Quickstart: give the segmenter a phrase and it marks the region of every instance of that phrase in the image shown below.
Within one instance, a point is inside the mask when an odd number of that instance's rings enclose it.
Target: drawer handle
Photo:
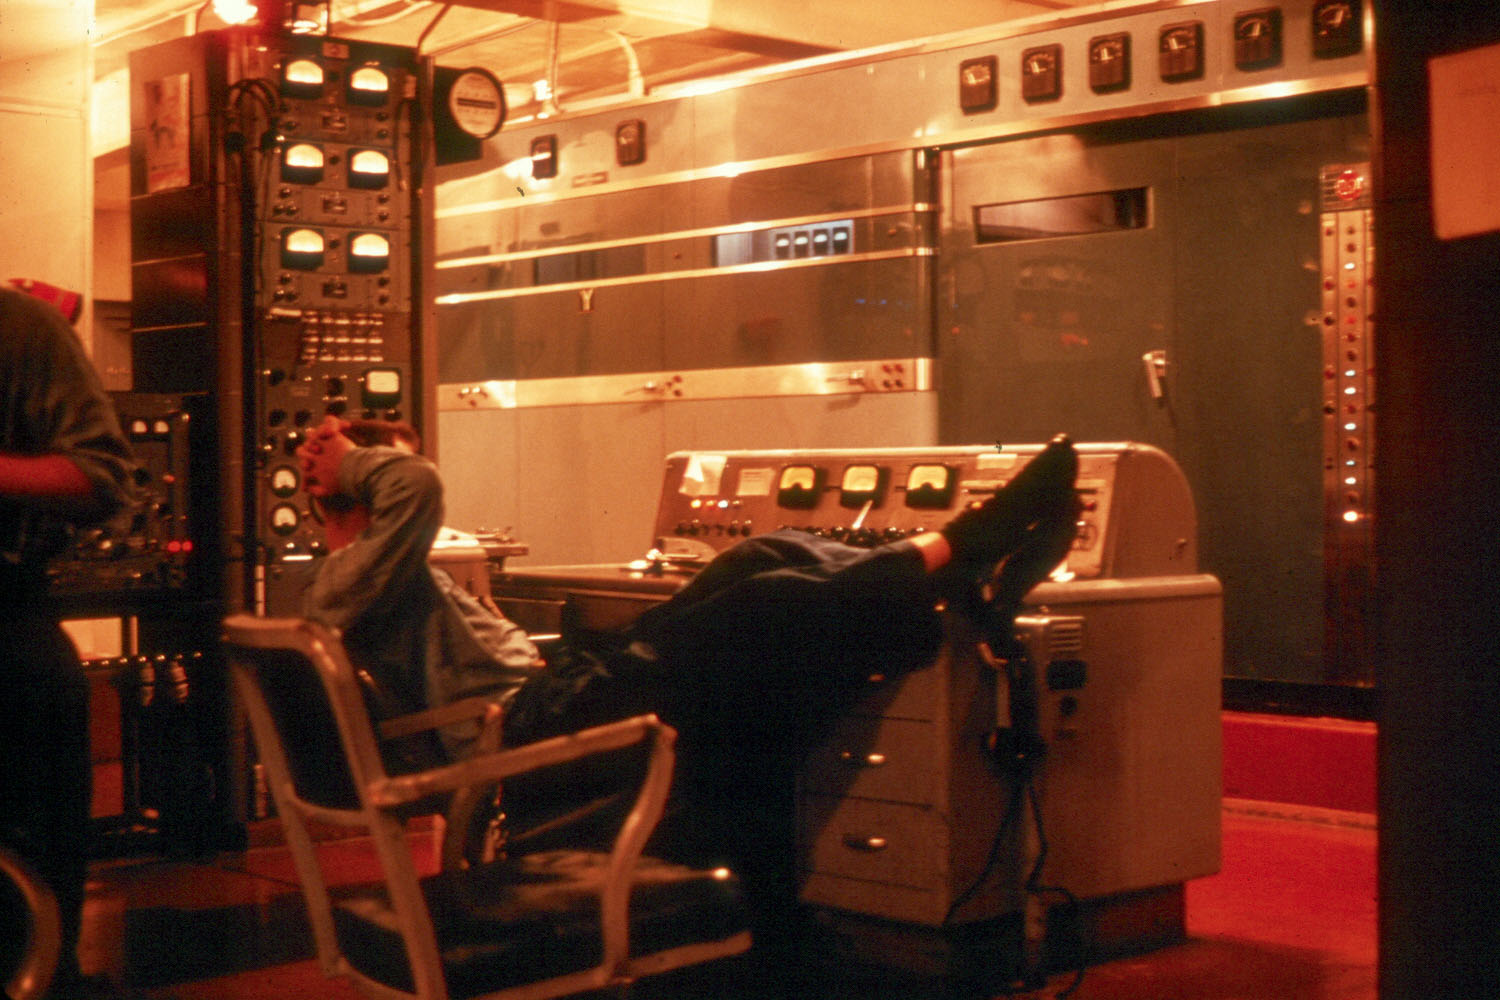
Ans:
[[[884,765],[887,761],[887,757],[883,753],[873,752],[862,755],[852,751],[846,750],[838,752],[839,762],[852,766],[867,767],[878,767]]]
[[[846,834],[843,839],[845,846],[853,850],[872,853],[884,850],[888,845],[886,838],[875,836],[861,836],[853,834]]]

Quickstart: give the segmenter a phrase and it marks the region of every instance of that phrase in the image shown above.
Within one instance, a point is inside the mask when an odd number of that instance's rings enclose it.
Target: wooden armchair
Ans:
[[[499,710],[495,705],[462,706],[384,723],[386,735],[402,735],[449,721],[454,712],[484,712],[487,748],[464,760],[398,776],[387,773],[358,683],[337,634],[308,621],[235,615],[224,621],[224,647],[294,859],[322,967],[374,999],[529,1000],[597,989],[747,950],[750,940],[737,880],[727,872],[695,870],[642,855],[644,846],[662,812],[672,775],[674,731],[651,715],[638,717],[509,750],[498,750]],[[420,877],[406,839],[404,818],[420,803],[449,799],[448,838],[461,837],[468,823],[453,813],[464,811],[504,779],[560,763],[639,745],[649,749],[648,764],[633,806],[609,851],[558,849],[468,865],[457,845],[445,845],[441,870]],[[309,822],[367,831],[383,877],[379,884],[336,886],[321,865]]]

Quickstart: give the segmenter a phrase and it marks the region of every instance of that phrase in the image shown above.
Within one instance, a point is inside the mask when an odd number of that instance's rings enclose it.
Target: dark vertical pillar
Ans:
[[[1427,62],[1430,57],[1500,42],[1500,11],[1491,3],[1376,0],[1376,257],[1376,500],[1375,545],[1378,580],[1380,996],[1388,999],[1500,996],[1500,447],[1500,234],[1490,233],[1449,241],[1435,239],[1432,222]]]

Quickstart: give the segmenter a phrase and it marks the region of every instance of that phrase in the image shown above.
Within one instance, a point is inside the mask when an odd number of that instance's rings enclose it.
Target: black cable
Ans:
[[[1042,884],[1041,877],[1050,851],[1036,779],[1047,748],[1040,732],[1036,680],[1026,648],[1014,634],[1013,622],[1016,609],[986,604],[983,624],[994,665],[1004,664],[1005,681],[1010,685],[1010,745],[995,748],[1007,777],[1014,783],[982,872],[949,907],[942,924],[949,927],[957,911],[977,894],[999,865],[1008,836],[1022,809],[1030,808],[1038,850],[1023,884],[1023,894],[1039,898],[1049,895],[1061,896],[1065,906],[1076,912],[1079,899],[1065,887]],[[1073,995],[1082,983],[1088,963],[1082,962],[1072,983],[1055,995],[1055,1000],[1062,1000]],[[1006,996],[1018,995],[1013,989]]]
[[[1062,885],[1041,885],[1041,876],[1049,850],[1039,798],[1034,782],[1028,782],[1027,787],[1029,804],[1033,818],[1033,826],[1037,839],[1037,856],[1025,883],[1025,891],[1040,898],[1048,893],[1063,896],[1065,906],[1076,913],[1079,903],[1077,897]],[[1075,992],[1081,984],[1087,969],[1087,961],[1081,961],[1075,978],[1069,986],[1055,995],[1055,1000],[1064,1000]]]
[[[949,907],[942,921],[942,926],[949,927],[956,913],[973,898],[988,881],[998,866],[1002,856],[1007,834],[1019,815],[1024,801],[1025,784],[1017,783],[1013,788],[999,825],[994,836],[984,865],[979,873]]]

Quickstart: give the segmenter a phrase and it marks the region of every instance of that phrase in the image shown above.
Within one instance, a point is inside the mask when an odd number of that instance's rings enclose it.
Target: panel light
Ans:
[[[283,181],[302,184],[314,184],[322,180],[324,175],[325,157],[322,148],[312,143],[298,142],[286,146],[283,155],[280,174]]]
[[[384,153],[378,150],[362,149],[350,151],[347,158],[348,182],[351,187],[366,189],[384,187],[388,182],[391,171],[390,158]]]
[[[281,92],[288,96],[307,99],[321,97],[325,81],[325,74],[323,66],[315,60],[308,58],[296,58],[289,61],[283,66],[280,85]]]
[[[390,241],[386,236],[376,233],[365,232],[352,235],[349,241],[349,268],[352,273],[370,273],[386,270],[390,256]]]
[[[302,270],[315,270],[323,264],[326,253],[326,242],[321,230],[309,228],[293,228],[284,230],[281,235],[281,262],[284,267]]]
[[[365,64],[354,69],[348,74],[347,95],[351,103],[366,105],[382,105],[388,98],[391,88],[390,74],[383,68],[375,64]]]

